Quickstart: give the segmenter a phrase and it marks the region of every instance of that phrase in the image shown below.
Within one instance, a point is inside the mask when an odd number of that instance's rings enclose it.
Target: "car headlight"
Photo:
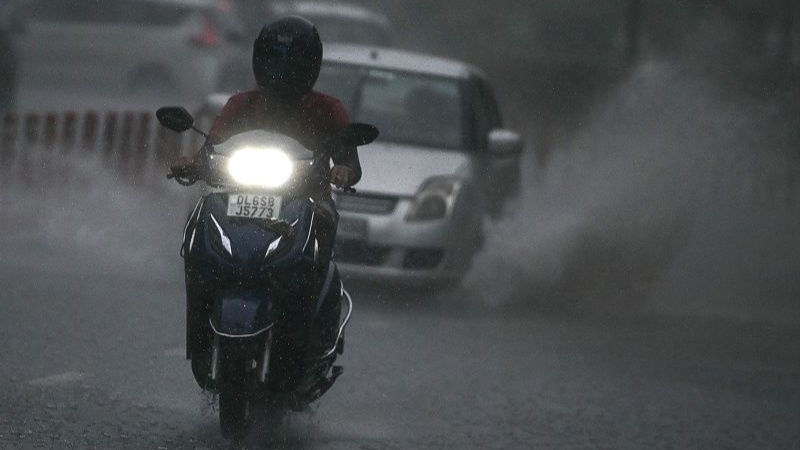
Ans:
[[[280,187],[289,180],[293,172],[292,161],[285,152],[275,148],[243,148],[233,153],[228,162],[228,172],[236,183],[244,185],[268,188]]]
[[[423,184],[417,193],[409,210],[406,216],[406,221],[428,221],[444,219],[451,216],[459,193],[461,188],[461,181],[450,177],[436,177],[428,180]]]

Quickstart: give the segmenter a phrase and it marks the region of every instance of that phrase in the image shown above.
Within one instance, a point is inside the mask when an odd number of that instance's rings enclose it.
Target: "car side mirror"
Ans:
[[[379,131],[376,126],[362,123],[351,123],[339,132],[335,140],[341,145],[356,147],[366,145],[376,140],[379,135]]]
[[[156,111],[156,116],[161,125],[173,131],[180,133],[184,132],[192,128],[194,123],[194,119],[190,113],[183,107],[162,107]]]
[[[509,155],[521,153],[523,149],[524,145],[523,141],[520,135],[513,131],[502,129],[495,129],[490,132],[488,138],[488,150],[490,154],[499,155]]]

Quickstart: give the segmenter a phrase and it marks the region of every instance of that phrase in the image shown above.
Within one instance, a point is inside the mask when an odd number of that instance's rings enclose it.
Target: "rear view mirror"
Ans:
[[[362,123],[352,123],[346,127],[337,135],[336,140],[342,145],[356,147],[366,145],[376,140],[379,134],[379,130],[375,126]]]
[[[156,111],[156,117],[162,126],[176,132],[181,133],[191,129],[194,123],[194,119],[190,113],[183,107],[162,107]]]
[[[490,132],[488,138],[488,149],[491,154],[502,155],[510,155],[522,152],[524,145],[520,135],[512,131],[501,129],[495,129]]]

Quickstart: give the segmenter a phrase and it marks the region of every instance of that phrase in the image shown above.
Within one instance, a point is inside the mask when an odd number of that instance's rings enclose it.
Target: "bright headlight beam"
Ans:
[[[284,152],[276,148],[243,148],[233,153],[228,162],[228,172],[236,182],[243,185],[270,188],[279,187],[285,184],[291,177],[293,170],[292,161]]]

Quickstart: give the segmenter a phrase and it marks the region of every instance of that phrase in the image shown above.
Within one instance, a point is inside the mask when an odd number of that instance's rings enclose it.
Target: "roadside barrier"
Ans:
[[[0,184],[21,183],[25,185],[53,184],[76,181],[68,174],[67,156],[87,160],[97,160],[119,180],[136,183],[153,174],[165,175],[169,163],[180,155],[189,152],[191,146],[197,144],[187,135],[178,134],[157,125],[153,111],[88,111],[80,113],[76,111],[32,113],[9,113],[2,117],[0,130]]]

